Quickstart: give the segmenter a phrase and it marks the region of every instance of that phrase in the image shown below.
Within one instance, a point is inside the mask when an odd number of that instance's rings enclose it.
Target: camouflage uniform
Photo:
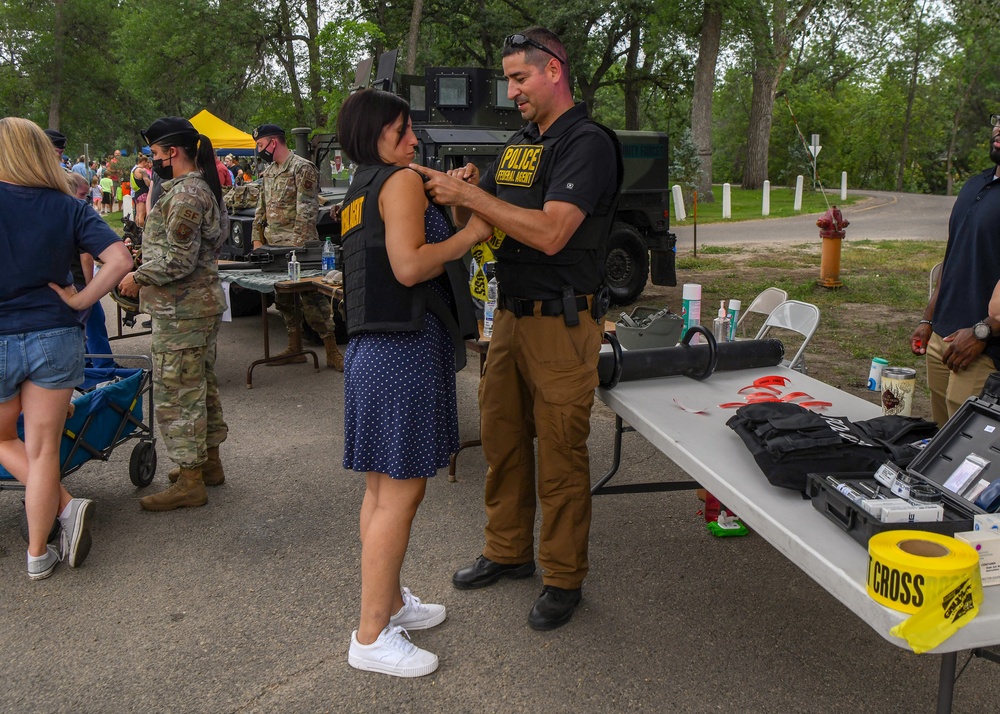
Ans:
[[[318,171],[311,162],[290,152],[284,163],[271,163],[262,174],[263,184],[258,201],[253,226],[252,239],[269,245],[300,247],[307,241],[319,240],[316,224],[318,213]],[[301,294],[301,315],[294,294],[276,294],[275,305],[281,314],[289,332],[300,329],[303,313],[309,325],[323,338],[334,336],[334,325],[330,301],[318,293],[309,292]]]
[[[170,459],[184,468],[197,468],[206,461],[208,448],[218,447],[227,437],[228,428],[224,420],[214,367],[216,356],[216,339],[226,305],[216,261],[227,231],[228,215],[220,212],[213,195],[199,173],[191,173],[163,183],[163,194],[148,215],[144,231],[143,264],[134,275],[140,287],[140,309],[152,317],[153,399],[156,417]]]

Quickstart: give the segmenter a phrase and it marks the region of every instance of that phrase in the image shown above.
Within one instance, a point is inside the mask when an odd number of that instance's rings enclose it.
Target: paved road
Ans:
[[[706,532],[693,492],[601,497],[595,501],[589,577],[582,606],[569,626],[545,635],[528,629],[526,616],[541,587],[540,576],[473,592],[454,591],[449,576],[480,552],[484,520],[481,501],[485,464],[477,449],[461,454],[458,483],[433,478],[416,522],[403,577],[417,595],[448,606],[448,621],[431,631],[414,633],[414,641],[441,656],[441,670],[420,680],[402,680],[351,670],[345,656],[359,606],[357,515],[363,492],[363,477],[342,471],[342,375],[301,366],[257,369],[254,390],[244,389],[245,366],[260,350],[259,321],[246,317],[223,327],[219,344],[220,386],[231,437],[222,450],[228,477],[204,508],[159,514],[142,513],[127,475],[130,444],[119,448],[108,462],[89,463],[65,482],[72,493],[98,501],[93,551],[82,569],[60,569],[48,581],[28,582],[19,531],[20,494],[0,492],[0,648],[6,665],[0,712],[118,713],[127,712],[418,712],[794,712],[837,713],[931,711],[939,660],[906,653],[888,644],[758,537],[715,539]],[[635,434],[627,436],[621,481],[685,478],[671,462]],[[986,711],[1000,698],[994,666],[975,659],[957,686],[956,712]],[[610,464],[613,413],[599,405],[592,420],[591,455],[595,480]],[[477,374],[468,368],[458,375],[460,422],[465,439],[478,434]],[[146,352],[148,336],[115,343],[116,351]],[[169,464],[159,444],[160,464],[154,488],[163,488]],[[272,330],[280,332],[280,318],[271,313]]]
[[[850,222],[847,231],[847,240],[946,240],[948,219],[956,197],[951,197],[871,191],[856,192],[868,197],[863,201],[847,206],[843,210],[844,217]],[[808,242],[819,239],[816,221],[820,213],[787,218],[707,224],[698,226],[698,246],[747,242]],[[693,243],[694,230],[692,226],[681,226],[673,229],[678,238],[678,246],[688,249]]]

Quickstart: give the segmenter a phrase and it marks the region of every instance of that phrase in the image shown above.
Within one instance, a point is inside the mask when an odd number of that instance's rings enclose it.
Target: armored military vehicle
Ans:
[[[481,68],[427,68],[422,76],[396,74],[397,49],[382,55],[373,81],[371,59],[358,64],[354,87],[373,86],[400,94],[410,103],[414,131],[419,141],[417,162],[444,171],[473,162],[484,172],[522,121],[515,104],[507,98],[507,81],[499,71]],[[675,259],[676,236],[669,230],[669,150],[667,134],[659,132],[616,131],[623,148],[625,174],[620,201],[607,244],[606,276],[614,305],[627,305],[639,297],[650,275],[655,285],[676,286]],[[307,129],[294,129],[296,152],[313,160],[320,170],[321,208],[318,223],[320,237],[331,236],[339,243],[339,226],[331,217],[329,208],[344,196],[349,182],[349,168],[345,165],[335,135],[316,135],[307,143]],[[236,257],[250,250],[253,208],[236,211],[228,252]]]

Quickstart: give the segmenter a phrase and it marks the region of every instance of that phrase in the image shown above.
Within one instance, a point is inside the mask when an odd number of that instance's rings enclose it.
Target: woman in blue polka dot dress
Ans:
[[[427,201],[419,173],[408,169],[417,145],[405,101],[387,92],[363,90],[352,95],[341,108],[338,130],[344,152],[358,165],[341,212],[347,322],[350,341],[345,357],[345,431],[343,468],[366,473],[367,487],[360,513],[362,591],[360,625],[351,638],[348,663],[355,668],[406,677],[426,675],[437,669],[438,657],[410,643],[406,631],[431,628],[446,619],[445,606],[423,603],[399,582],[413,518],[426,490],[426,479],[445,466],[459,447],[455,378],[456,356],[465,357],[463,340],[452,338],[474,329],[466,272],[458,261],[477,242],[489,236],[493,229],[477,218],[453,237],[441,209]]]

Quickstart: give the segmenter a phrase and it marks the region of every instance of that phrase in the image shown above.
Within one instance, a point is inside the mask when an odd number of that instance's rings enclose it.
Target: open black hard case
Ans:
[[[864,510],[826,480],[829,475],[856,489],[859,482],[880,487],[883,494],[888,490],[876,481],[871,473],[809,473],[807,493],[815,508],[841,527],[866,548],[871,537],[881,531],[914,529],[952,535],[957,532],[973,530],[973,516],[987,511],[943,486],[970,454],[975,454],[989,463],[975,478],[989,482],[1000,481],[1000,407],[995,396],[984,393],[984,397],[972,397],[966,401],[906,469],[912,483],[927,483],[941,493],[945,520],[938,522],[901,523],[884,523]]]

